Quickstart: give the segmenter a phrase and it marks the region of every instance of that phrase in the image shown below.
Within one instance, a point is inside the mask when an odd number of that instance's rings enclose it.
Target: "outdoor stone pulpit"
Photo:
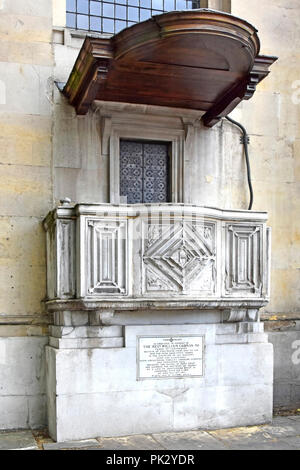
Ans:
[[[52,437],[59,441],[96,437],[187,430],[203,428],[207,429],[256,424],[270,421],[272,417],[273,352],[259,319],[259,311],[269,300],[270,230],[266,227],[267,214],[263,212],[221,210],[193,205],[164,203],[120,205],[106,204],[63,204],[52,211],[45,219],[44,226],[47,233],[47,308],[53,317],[47,349],[47,386],[49,430]]]

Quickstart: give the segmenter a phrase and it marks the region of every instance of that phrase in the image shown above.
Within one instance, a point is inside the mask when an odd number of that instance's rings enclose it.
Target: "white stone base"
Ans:
[[[44,348],[48,341],[48,337],[0,337],[0,430],[21,429],[45,427],[46,423],[46,412],[45,359]]]
[[[101,436],[105,437],[144,433],[190,430],[202,428],[207,429],[259,424],[272,421],[273,381],[273,346],[267,342],[267,336],[262,332],[263,324],[257,323],[234,324],[160,325],[124,326],[125,346],[109,348],[56,349],[49,345],[46,352],[48,376],[48,420],[51,437],[58,441],[77,440]],[[179,335],[205,335],[204,378],[158,379],[136,380],[136,336]]]

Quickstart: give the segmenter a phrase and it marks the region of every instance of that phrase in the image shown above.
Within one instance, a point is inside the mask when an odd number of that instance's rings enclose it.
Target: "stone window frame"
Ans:
[[[170,144],[170,156],[171,160],[170,171],[170,203],[185,203],[184,172],[184,154],[185,130],[172,127],[172,123],[163,125],[153,122],[153,116],[150,122],[142,116],[136,115],[136,117],[129,117],[103,117],[101,120],[102,154],[108,156],[109,178],[109,203],[118,204],[122,204],[120,193],[120,139],[144,140],[156,142],[166,142]]]

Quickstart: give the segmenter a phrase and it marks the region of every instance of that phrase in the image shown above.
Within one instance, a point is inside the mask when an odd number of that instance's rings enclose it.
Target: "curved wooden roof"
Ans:
[[[228,114],[244,99],[249,99],[253,94],[258,83],[269,74],[268,68],[275,61],[276,57],[259,56],[260,42],[255,28],[246,21],[225,13],[204,9],[198,10],[176,11],[155,16],[146,21],[127,28],[111,38],[86,38],[67,83],[64,88],[64,93],[79,114],[85,114],[94,100],[136,103],[194,109],[204,111],[203,121],[208,126],[212,126],[222,117]]]

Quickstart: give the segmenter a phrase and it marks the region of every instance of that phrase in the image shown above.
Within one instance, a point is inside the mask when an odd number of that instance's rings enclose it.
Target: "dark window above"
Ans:
[[[169,144],[162,142],[120,140],[120,195],[123,199],[124,203],[132,204],[137,203],[160,203],[169,202]]]
[[[70,28],[85,30],[101,33],[115,34],[127,27],[148,19],[152,16],[162,14],[160,13],[176,10],[182,10],[200,8],[200,0],[67,0],[66,17],[67,15],[66,25]]]

